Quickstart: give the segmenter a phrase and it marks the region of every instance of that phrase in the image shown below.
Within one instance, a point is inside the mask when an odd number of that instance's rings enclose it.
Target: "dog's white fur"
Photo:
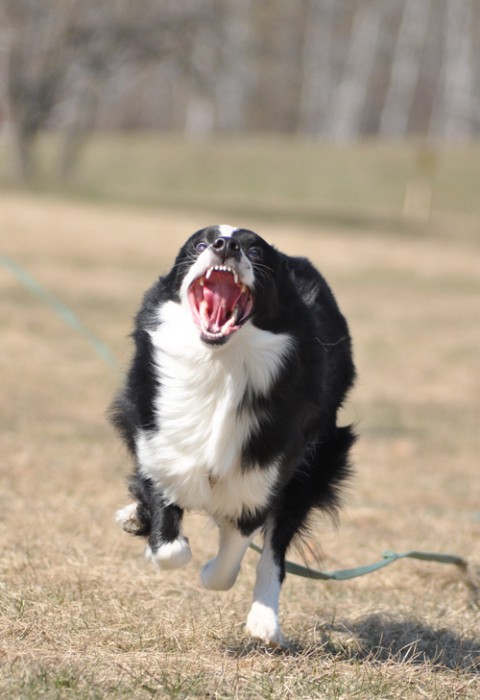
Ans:
[[[219,540],[219,550],[217,556],[208,562],[202,567],[200,576],[203,587],[215,590],[227,590],[233,586],[238,575],[244,554],[256,533],[249,537],[241,536],[243,535],[226,520],[219,524],[220,529]]]
[[[238,230],[238,228],[232,226],[227,224],[223,224],[218,227],[220,235],[224,237],[230,237],[232,236],[234,232]]]
[[[242,330],[214,352],[202,343],[192,322],[190,312],[184,303],[168,302],[161,307],[159,328],[151,336],[155,351],[155,360],[162,374],[162,390],[155,403],[162,431],[153,434],[141,431],[137,441],[139,463],[144,474],[162,483],[162,491],[167,500],[185,509],[202,509],[214,517],[219,527],[219,551],[216,557],[204,565],[200,574],[203,587],[215,590],[228,590],[236,580],[244,554],[254,536],[244,537],[227,519],[239,517],[243,508],[254,510],[264,505],[274,487],[278,472],[276,462],[267,468],[240,469],[241,450],[246,438],[256,425],[256,416],[246,411],[239,414],[237,410],[249,384],[261,393],[267,393],[292,345],[291,336],[260,330],[247,321]],[[267,546],[258,564],[258,579],[252,607],[247,622],[247,632],[269,644],[282,644],[278,621],[279,573]],[[159,569],[168,569],[187,564],[192,555],[183,534],[173,542],[163,546],[154,555],[147,549],[147,557],[154,560]],[[126,519],[133,514],[124,508]]]
[[[150,560],[156,565],[159,570],[167,570],[181,567],[187,564],[191,560],[192,554],[187,539],[182,535],[173,541],[162,545],[153,552],[149,546],[146,547],[145,554],[146,559]]]
[[[153,434],[141,430],[137,439],[138,460],[143,474],[161,483],[166,500],[188,510],[202,509],[217,519],[240,517],[243,508],[254,511],[264,505],[274,487],[278,470],[275,461],[269,468],[240,470],[241,448],[256,424],[256,416],[247,411],[237,412],[248,384],[252,384],[259,393],[267,392],[291,346],[290,336],[283,334],[275,334],[255,328],[248,320],[240,333],[233,336],[227,345],[212,352],[199,338],[188,311],[181,303],[169,302],[161,306],[161,322],[157,331],[152,334],[156,362],[162,374],[162,388],[155,404],[162,431]]]
[[[269,645],[283,646],[284,642],[279,623],[278,613],[280,592],[281,586],[278,566],[274,560],[267,529],[263,550],[257,565],[257,573],[252,605],[247,618],[246,629],[247,633]]]

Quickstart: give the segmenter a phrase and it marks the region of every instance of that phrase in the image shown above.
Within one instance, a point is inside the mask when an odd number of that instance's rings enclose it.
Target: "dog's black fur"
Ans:
[[[163,431],[157,404],[163,390],[162,368],[156,357],[153,337],[163,322],[158,313],[166,304],[187,305],[183,281],[202,254],[212,264],[226,265],[245,277],[247,267],[253,283],[249,288],[253,306],[246,308],[247,317],[240,320],[235,332],[205,331],[206,325],[196,329],[199,346],[211,353],[213,363],[235,343],[241,343],[242,352],[249,353],[248,342],[239,340],[248,325],[277,337],[289,336],[288,348],[276,364],[267,392],[248,380],[238,404],[231,408],[236,416],[252,416],[252,428],[241,446],[235,478],[275,465],[275,482],[261,505],[240,507],[234,515],[223,514],[232,526],[248,539],[260,527],[267,533],[280,583],[285,575],[284,561],[287,549],[293,538],[307,527],[309,513],[315,508],[335,510],[339,503],[339,488],[350,472],[348,454],[355,438],[351,427],[337,426],[337,414],[355,377],[348,326],[326,281],[306,258],[288,256],[279,252],[250,230],[234,229],[229,236],[222,236],[223,227],[211,227],[195,233],[181,249],[170,272],[159,279],[147,293],[137,317],[134,332],[135,352],[124,387],[112,406],[113,421],[134,457],[135,471],[129,488],[137,504],[135,533],[148,538],[151,553],[179,538],[184,504],[166,497],[161,479],[142,464],[138,444],[139,433],[150,436]],[[267,632],[263,636],[266,642],[278,642],[278,636]],[[169,337],[177,331],[172,324]]]

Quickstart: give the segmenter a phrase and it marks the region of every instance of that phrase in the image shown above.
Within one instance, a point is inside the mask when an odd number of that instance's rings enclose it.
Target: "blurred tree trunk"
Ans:
[[[215,34],[210,27],[199,26],[196,30],[192,39],[190,52],[187,58],[187,78],[189,86],[186,97],[184,132],[187,137],[200,138],[211,136],[215,129],[215,103],[213,91],[213,78],[217,64]]]
[[[225,13],[222,29],[222,35],[217,68],[216,90],[218,109],[218,127],[221,132],[238,132],[245,128],[245,115],[247,111],[247,102],[251,79],[250,63],[252,42],[252,0],[224,0],[223,8]]]
[[[86,73],[81,81],[72,100],[70,118],[64,130],[64,134],[59,161],[59,176],[61,180],[69,181],[73,178],[78,166],[81,152],[87,138],[94,126],[96,113],[101,89],[101,81]]]
[[[475,11],[472,0],[447,0],[445,20],[444,39],[444,58],[438,87],[433,106],[429,130],[430,136],[450,139],[466,137],[472,135],[475,110],[474,98],[473,73],[472,28]]]
[[[377,49],[377,44],[382,16],[378,3],[374,0],[367,0],[355,6],[353,21],[346,58],[336,93],[333,97],[326,125],[326,135],[340,141],[355,138],[361,133],[361,121]]]
[[[306,8],[304,20],[304,35],[302,53],[302,72],[301,81],[302,85],[299,109],[299,132],[317,136],[321,135],[327,110],[329,106],[333,83],[333,72],[331,64],[331,45],[334,39],[333,34],[333,17],[337,0],[309,0]]]
[[[8,0],[5,7],[7,20],[10,27],[8,47],[6,79],[9,114],[12,124],[13,142],[18,178],[24,182],[30,181],[35,173],[34,147],[39,131],[45,126],[59,97],[59,91],[67,68],[65,36],[65,26],[69,21],[74,4],[68,0],[46,0],[46,4],[40,5],[33,0]]]
[[[380,135],[388,137],[403,137],[408,133],[409,116],[414,102],[420,67],[422,46],[428,26],[430,7],[430,0],[404,0],[402,14],[392,61],[391,75],[380,119],[379,130]]]

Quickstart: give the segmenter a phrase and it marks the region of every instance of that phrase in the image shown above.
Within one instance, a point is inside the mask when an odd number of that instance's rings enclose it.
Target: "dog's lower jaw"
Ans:
[[[268,646],[285,648],[285,642],[280,627],[277,614],[271,607],[255,600],[247,618],[246,629],[246,633],[250,636],[260,641],[264,644]]]
[[[187,564],[191,560],[192,554],[187,539],[181,534],[177,539],[160,545],[153,550],[150,546],[147,546],[145,552],[145,558],[153,562],[160,571],[179,568]]]

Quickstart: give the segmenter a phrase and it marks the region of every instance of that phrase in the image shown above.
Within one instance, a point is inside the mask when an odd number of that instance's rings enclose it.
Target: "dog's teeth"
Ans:
[[[209,279],[213,271],[227,272],[233,275],[235,284],[239,285],[239,279],[238,274],[236,270],[228,266],[222,265],[215,265],[215,266],[208,268],[200,284],[203,285],[204,281]]]

